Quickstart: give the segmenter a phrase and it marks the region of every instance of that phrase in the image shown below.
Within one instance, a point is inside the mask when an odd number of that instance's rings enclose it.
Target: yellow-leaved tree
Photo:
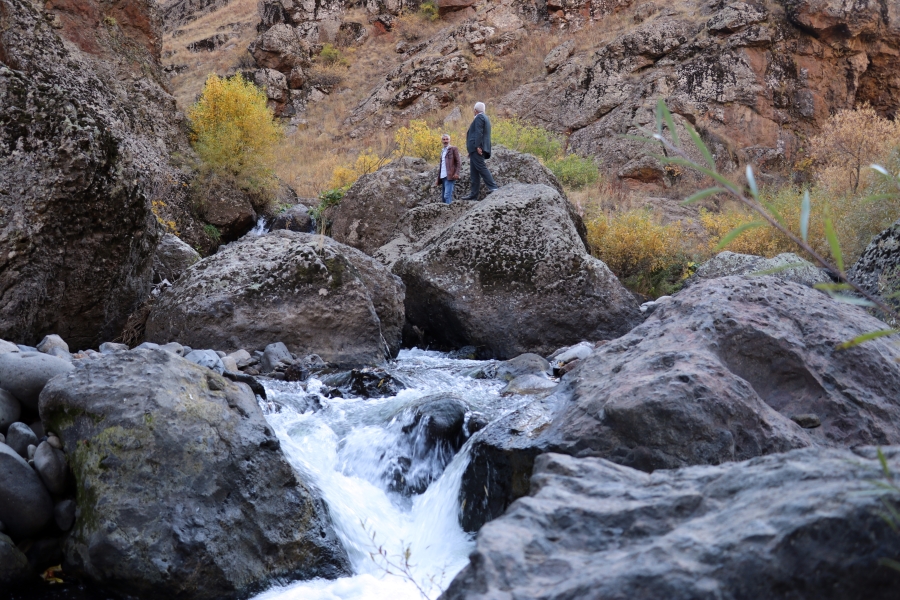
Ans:
[[[283,137],[283,129],[274,121],[273,114],[266,105],[266,95],[262,90],[238,74],[226,79],[213,74],[209,76],[199,100],[190,108],[191,138],[194,148],[205,163],[217,173],[233,176],[240,187],[255,195],[267,197],[278,187],[274,171],[276,146]]]

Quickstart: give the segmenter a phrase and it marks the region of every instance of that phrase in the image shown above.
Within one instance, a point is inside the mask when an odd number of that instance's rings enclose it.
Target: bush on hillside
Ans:
[[[517,118],[511,119],[501,119],[492,124],[492,142],[502,145],[515,151],[532,154],[546,162],[558,159],[562,152],[562,141],[557,135],[543,128],[531,125]]]
[[[439,20],[439,10],[437,2],[434,0],[425,0],[420,6],[418,13],[422,19],[433,22]]]
[[[551,172],[557,177],[562,184],[568,187],[579,189],[597,182],[599,178],[599,169],[593,160],[588,158],[584,158],[575,154],[570,154],[565,157],[548,161],[546,165]]]
[[[274,172],[276,146],[283,137],[283,129],[274,121],[272,112],[266,106],[266,95],[260,89],[238,74],[229,78],[221,78],[213,74],[208,78],[199,100],[189,110],[193,147],[208,168],[234,179],[235,183],[264,204],[269,201],[277,188],[277,181]]]
[[[317,58],[318,61],[326,66],[345,66],[349,63],[344,56],[340,49],[329,43],[325,43]]]
[[[397,145],[396,156],[409,156],[422,158],[428,161],[437,161],[442,153],[441,132],[431,128],[422,120],[412,120],[408,127],[401,127],[395,133],[394,138]]]
[[[352,164],[339,166],[334,169],[328,188],[335,189],[339,188],[348,189],[363,175],[375,172],[380,168],[390,162],[390,158],[379,156],[370,149],[368,149],[359,155]]]

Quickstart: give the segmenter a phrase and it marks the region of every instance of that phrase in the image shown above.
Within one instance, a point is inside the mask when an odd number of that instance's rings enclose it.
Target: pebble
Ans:
[[[54,435],[49,435],[47,441],[51,446],[57,449],[62,449],[62,442],[58,437]]]
[[[34,460],[35,453],[37,448],[34,444],[30,444],[32,445],[28,445],[26,450],[27,454],[27,459],[30,461]]]
[[[48,490],[53,494],[59,495],[65,492],[65,488],[67,471],[67,465],[64,453],[60,450],[53,448],[48,442],[42,442],[38,447],[34,455],[34,462],[35,468]]]

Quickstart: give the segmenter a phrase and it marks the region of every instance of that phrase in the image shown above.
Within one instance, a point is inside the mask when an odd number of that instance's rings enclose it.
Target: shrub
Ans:
[[[234,178],[238,185],[253,195],[262,198],[270,198],[277,188],[277,180],[274,174],[275,152],[276,146],[283,136],[282,128],[274,122],[272,112],[266,107],[266,96],[261,90],[238,74],[229,78],[222,78],[211,74],[199,99],[190,109],[191,137],[195,150],[209,168]]]
[[[570,154],[565,157],[548,161],[546,165],[560,181],[564,185],[577,189],[596,183],[599,178],[599,169],[593,160],[579,156],[575,154]]]
[[[439,11],[437,3],[435,0],[426,0],[421,4],[418,12],[421,18],[428,21],[437,21],[439,17]]]
[[[329,43],[325,43],[321,51],[318,56],[318,60],[326,66],[345,66],[348,64],[346,59],[340,49]]]
[[[640,293],[657,296],[674,291],[681,283],[691,262],[686,251],[685,233],[679,222],[663,225],[656,222],[649,210],[637,209],[595,219],[586,223],[588,239],[593,254],[602,261],[630,288]]]
[[[484,78],[493,76],[503,72],[503,66],[497,59],[492,56],[483,56],[473,60],[471,64],[474,73],[477,77]]]
[[[519,119],[501,119],[492,124],[492,141],[517,151],[533,154],[546,162],[557,159],[562,151],[562,142],[559,137],[547,130],[536,126],[530,125]]]
[[[213,243],[217,245],[220,241],[221,237],[221,233],[219,229],[215,226],[211,224],[205,224],[204,227],[204,231],[207,236],[211,239]]]
[[[867,102],[854,110],[843,110],[830,117],[820,134],[810,139],[810,155],[820,166],[817,179],[834,193],[849,192],[856,193],[864,181],[868,166],[900,145],[900,121],[893,121],[880,117]]]
[[[363,175],[374,172],[389,162],[389,158],[377,156],[370,148],[366,152],[362,153],[358,156],[353,164],[339,166],[334,169],[331,180],[329,183],[329,188],[334,189],[341,188],[348,189]]]
[[[400,156],[411,156],[423,158],[429,161],[435,161],[439,159],[442,151],[441,136],[440,132],[429,127],[424,120],[412,120],[408,127],[401,127],[395,133],[394,139],[398,146],[395,155]]]

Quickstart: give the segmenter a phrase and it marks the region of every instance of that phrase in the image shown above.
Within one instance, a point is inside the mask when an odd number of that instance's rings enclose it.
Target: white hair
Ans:
[[[474,106],[474,110],[480,113],[484,113],[485,111],[485,104],[482,102],[476,102]]]

